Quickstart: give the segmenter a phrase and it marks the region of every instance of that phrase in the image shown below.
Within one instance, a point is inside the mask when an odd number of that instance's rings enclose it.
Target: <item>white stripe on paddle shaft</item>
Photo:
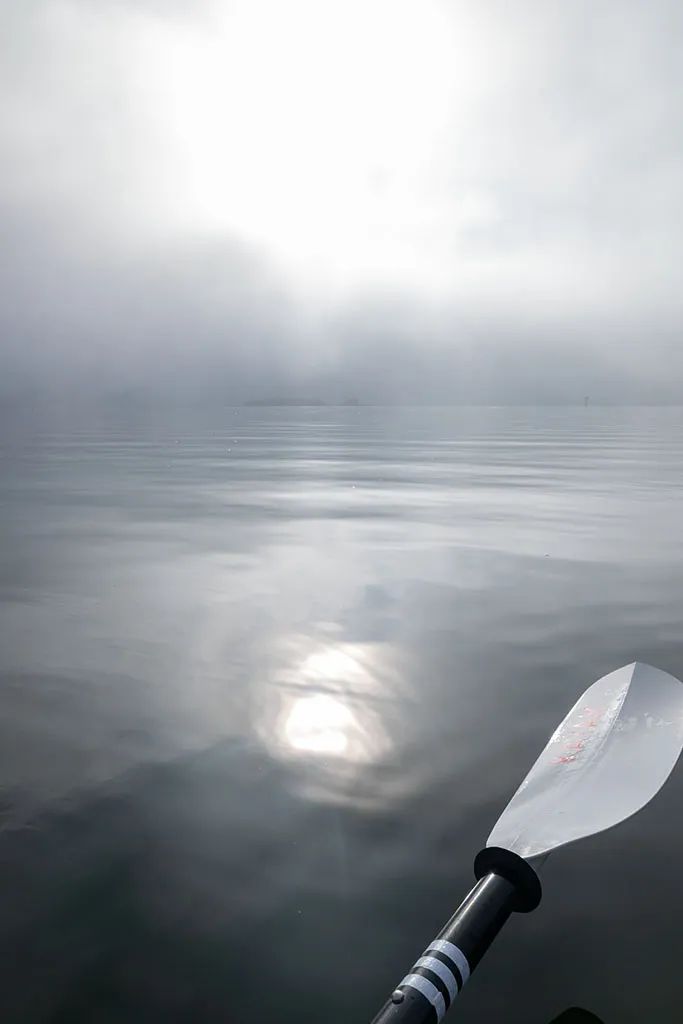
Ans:
[[[427,969],[439,977],[444,983],[448,990],[451,1002],[456,996],[459,990],[457,979],[448,966],[442,961],[430,956],[422,956],[415,964],[414,969],[421,968]]]
[[[437,1021],[441,1021],[446,1012],[446,1005],[443,996],[433,983],[427,979],[419,975],[413,974],[409,974],[400,983],[399,987],[409,987],[421,993],[431,1004],[435,1010],[437,1017]]]
[[[454,944],[446,940],[437,939],[433,941],[425,951],[424,955],[428,956],[430,952],[437,951],[443,953],[451,959],[461,974],[463,986],[470,977],[470,967],[467,959],[463,952]]]

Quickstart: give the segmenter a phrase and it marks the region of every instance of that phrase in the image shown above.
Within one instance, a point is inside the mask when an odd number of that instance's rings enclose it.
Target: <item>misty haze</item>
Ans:
[[[643,661],[683,679],[683,293],[679,280],[683,243],[681,6],[671,1],[533,0],[0,0],[0,960],[2,1024],[101,1024],[202,1021],[367,1024],[471,887],[473,858],[558,723],[591,682],[620,666]],[[674,1024],[682,1006],[677,888],[683,768],[640,816],[552,858],[542,874],[544,901],[534,915],[514,915],[452,1009],[452,1018],[482,1024],[548,1024],[568,1006],[585,1006],[609,1024]]]

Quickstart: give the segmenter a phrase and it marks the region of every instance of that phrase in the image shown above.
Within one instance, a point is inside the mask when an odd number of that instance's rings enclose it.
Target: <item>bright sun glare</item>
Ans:
[[[325,695],[318,695],[297,700],[294,704],[285,724],[285,739],[293,749],[315,753],[343,755],[346,751],[349,741],[348,730],[355,725],[353,716],[348,708],[339,701]]]
[[[368,659],[368,651],[353,644],[332,644],[310,651],[293,662],[291,670],[282,680],[277,692],[279,707],[278,721],[273,730],[271,723],[266,728],[269,739],[276,738],[280,751],[287,753],[325,755],[342,759],[350,764],[379,759],[387,749],[387,739],[371,703],[377,695],[377,680],[374,675],[372,659]]]
[[[151,27],[140,56],[145,68],[142,84],[165,155],[163,174],[166,201],[183,229],[235,234],[263,249],[291,272],[346,285],[403,272],[416,274],[415,240],[438,216],[425,183],[428,168],[447,131],[455,78],[462,78],[463,50],[454,63],[452,28],[437,0],[348,0],[333,4],[312,0],[237,0],[217,5],[215,23],[201,29]]]
[[[347,755],[353,735],[358,732],[358,722],[349,707],[340,699],[325,693],[315,693],[294,701],[286,717],[284,728],[284,741],[294,750],[333,755]],[[298,671],[298,683],[306,688],[343,682],[345,686],[367,683],[367,674],[357,660],[349,653],[336,647],[330,647],[314,651],[305,658]]]

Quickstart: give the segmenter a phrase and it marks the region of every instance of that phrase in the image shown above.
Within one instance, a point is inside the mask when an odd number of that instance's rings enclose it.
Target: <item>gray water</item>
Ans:
[[[366,1024],[471,885],[473,856],[555,725],[590,682],[621,664],[643,659],[683,678],[683,409],[325,409],[227,409],[217,413],[5,423],[0,463],[0,1019],[7,1024],[145,1021]],[[654,803],[626,825],[554,856],[544,870],[544,900],[537,913],[512,919],[450,1014],[454,1021],[544,1024],[568,1005],[581,1004],[614,1023],[681,1020],[683,771],[680,767]]]

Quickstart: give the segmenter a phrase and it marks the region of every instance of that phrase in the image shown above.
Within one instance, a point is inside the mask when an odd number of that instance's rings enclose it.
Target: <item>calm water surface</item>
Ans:
[[[526,410],[248,409],[144,421],[5,425],[0,461],[0,1016],[4,1024],[193,1021],[366,1024],[470,886],[472,858],[549,734],[584,688],[607,671],[638,658],[683,677],[683,410],[577,409]],[[513,918],[451,1013],[454,1021],[545,1024],[566,1005],[583,1004],[612,1024],[682,1019],[683,766],[652,805],[619,829],[556,855],[544,870],[545,899],[535,915]]]

